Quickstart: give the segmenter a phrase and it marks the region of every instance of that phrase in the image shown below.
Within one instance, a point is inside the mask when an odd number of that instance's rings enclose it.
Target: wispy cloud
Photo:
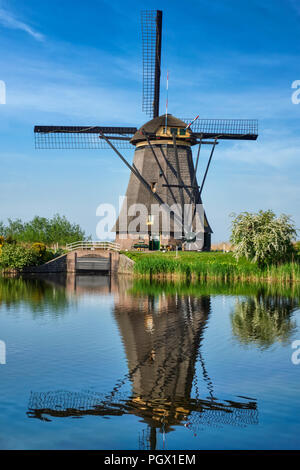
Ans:
[[[19,30],[24,31],[35,39],[39,41],[41,41],[44,39],[44,35],[36,31],[30,26],[22,21],[18,20],[13,14],[6,9],[2,7],[0,7],[0,24],[5,27],[7,28]]]
[[[288,141],[275,139],[271,140],[264,139],[264,135],[262,139],[259,138],[257,142],[239,142],[234,144],[230,147],[224,148],[216,156],[216,158],[224,161],[239,162],[256,167],[257,168],[263,166],[279,170],[281,168],[294,166],[294,175],[297,170],[297,164],[299,157],[299,147],[300,143],[298,138]]]
[[[6,108],[1,114],[0,121],[4,126],[8,116],[19,115],[24,124],[35,123],[38,118],[40,123],[50,121],[55,123],[64,122],[74,124],[84,122],[112,123],[116,125],[136,125],[146,119],[141,110],[141,87],[134,74],[129,75],[130,64],[127,60],[109,57],[104,54],[94,54],[88,48],[86,53],[73,51],[69,45],[69,52],[75,60],[75,64],[69,62],[61,63],[64,46],[58,47],[56,59],[21,57],[13,51],[8,52],[9,59],[6,65],[6,79],[10,84],[10,98]],[[99,71],[96,79],[94,64],[101,62],[103,72]],[[22,74],[18,73],[21,68]],[[120,87],[120,76],[122,80]],[[105,71],[109,69],[109,74]]]

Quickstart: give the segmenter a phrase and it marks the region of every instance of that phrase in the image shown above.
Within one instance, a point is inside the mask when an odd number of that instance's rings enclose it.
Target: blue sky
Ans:
[[[292,103],[292,82],[300,79],[300,0],[241,0],[191,0],[187,3],[176,1],[109,1],[0,0],[0,80],[6,81],[6,105],[0,104],[0,209],[0,221],[9,217],[27,220],[35,215],[50,216],[57,212],[80,224],[94,239],[97,222],[96,207],[102,203],[118,204],[118,196],[125,194],[129,176],[128,170],[110,150],[65,151],[34,150],[33,128],[34,124],[71,125],[126,125],[139,126],[149,119],[141,110],[142,94],[142,73],[140,11],[144,9],[163,9],[163,36],[161,114],[164,114],[166,73],[169,69],[169,112],[179,117],[192,117],[198,114],[203,118],[254,118],[259,120],[259,138],[257,142],[222,142],[217,148],[203,193],[204,204],[214,232],[213,242],[229,239],[230,213],[272,208],[276,213],[289,213],[300,228],[299,158],[300,154],[300,106]],[[208,149],[203,153],[199,174],[200,181],[208,156]],[[131,159],[134,152],[126,151],[127,158]]]

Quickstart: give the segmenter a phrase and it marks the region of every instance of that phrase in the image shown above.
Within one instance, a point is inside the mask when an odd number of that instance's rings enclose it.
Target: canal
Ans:
[[[299,449],[300,393],[300,368],[295,341],[300,340],[299,286],[199,284],[135,280],[125,276],[114,279],[105,276],[70,275],[26,278],[0,278],[0,336],[2,356],[0,367],[0,449],[237,449]]]

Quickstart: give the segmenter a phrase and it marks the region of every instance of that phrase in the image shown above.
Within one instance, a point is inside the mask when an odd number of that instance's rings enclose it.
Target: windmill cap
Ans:
[[[167,123],[168,127],[186,128],[187,124],[183,121],[181,119],[177,118],[171,114],[162,115],[155,118],[149,121],[140,128],[133,136],[130,142],[135,145],[137,142],[144,141],[145,137],[141,131],[144,130],[148,134],[156,134],[156,133],[160,127],[164,127],[166,124],[166,115],[167,117]]]

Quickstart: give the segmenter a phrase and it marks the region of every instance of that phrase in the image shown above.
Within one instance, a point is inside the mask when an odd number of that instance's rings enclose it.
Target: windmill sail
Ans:
[[[101,135],[103,133],[116,147],[124,149],[130,149],[132,146],[129,141],[138,129],[134,127],[82,126],[35,126],[34,130],[35,138],[35,148],[40,149],[109,149],[110,147]]]
[[[161,73],[161,48],[162,26],[162,11],[159,10],[155,11],[142,11],[141,17],[142,23],[142,36],[143,58],[143,99],[142,110],[150,117],[154,118],[159,116],[160,77]]]
[[[208,138],[214,138],[232,140],[256,140],[258,136],[258,121],[254,119],[198,119],[190,125],[190,129],[196,137],[207,139]],[[191,122],[191,119],[181,119],[188,124]]]

